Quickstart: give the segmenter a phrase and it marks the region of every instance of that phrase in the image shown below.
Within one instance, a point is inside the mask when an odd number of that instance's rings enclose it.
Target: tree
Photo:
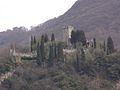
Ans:
[[[50,45],[49,49],[50,47],[49,53],[49,57],[48,66],[52,66],[53,64],[54,54],[53,45]]]
[[[45,42],[45,36],[43,34],[41,37],[41,42]]]
[[[52,33],[51,37],[51,41],[55,41],[55,37],[53,33]]]
[[[45,58],[45,53],[44,40],[44,36],[42,34],[41,39],[41,43],[40,48],[42,60],[43,62]]]
[[[105,53],[106,50],[106,43],[104,39],[104,42],[103,47]]]
[[[36,44],[36,37],[34,35],[34,44]]]
[[[49,41],[48,35],[46,34],[45,33],[44,38],[45,43]]]
[[[96,49],[96,38],[93,38],[94,49],[95,47]]]
[[[80,31],[78,30],[76,31],[72,31],[71,34],[71,40],[70,40],[73,45],[74,45],[78,42],[82,43],[83,46],[87,45],[86,44],[86,39],[84,31]]]
[[[73,31],[71,33],[71,39],[70,40],[71,44],[75,45],[76,41],[76,33],[77,32]]]
[[[56,44],[55,45],[54,51],[55,55],[56,60],[58,57],[58,48]]]
[[[85,61],[85,53],[82,47],[81,52],[81,60],[84,61]]]
[[[63,50],[63,44],[62,43],[58,43],[58,60],[60,61],[64,61]]]
[[[77,53],[76,56],[76,61],[77,59],[76,64],[76,69],[79,73],[80,69],[80,59],[78,54],[80,53]]]
[[[40,48],[39,42],[37,45],[37,61],[36,61],[38,65],[41,65],[42,61]]]
[[[13,83],[11,79],[5,79],[2,83],[3,87],[4,87],[8,90],[9,90],[13,88]]]
[[[109,54],[113,53],[114,49],[114,44],[112,38],[109,36],[107,40],[107,54]]]
[[[76,35],[79,43],[80,41],[84,47],[86,44],[86,39],[84,31],[78,31],[75,33],[78,35]]]
[[[33,42],[34,44],[33,36],[31,36],[31,53],[33,50]]]
[[[85,53],[83,49],[83,48],[77,46],[76,59],[76,65],[75,66],[77,71],[81,74],[82,74],[86,73],[88,68],[85,67],[87,67],[86,64],[87,66],[85,59]]]

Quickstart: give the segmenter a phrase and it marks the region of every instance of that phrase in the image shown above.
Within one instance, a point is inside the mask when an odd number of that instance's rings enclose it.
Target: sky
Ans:
[[[28,28],[31,26],[35,26],[48,20],[52,18],[57,17],[63,14],[74,4],[76,0],[0,0],[0,31],[4,31],[8,29],[12,29],[14,27],[19,26],[17,27],[22,26],[24,26]]]

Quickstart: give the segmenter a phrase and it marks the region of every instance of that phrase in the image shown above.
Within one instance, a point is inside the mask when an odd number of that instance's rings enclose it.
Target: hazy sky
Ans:
[[[0,31],[3,31],[9,28],[10,29],[11,29],[16,26],[23,26],[28,27],[32,26],[37,25],[44,22],[49,19],[56,17],[63,14],[64,13],[74,4],[76,0],[0,0]]]

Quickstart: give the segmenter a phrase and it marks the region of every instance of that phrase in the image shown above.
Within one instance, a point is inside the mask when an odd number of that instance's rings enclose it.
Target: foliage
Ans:
[[[86,44],[86,39],[84,31],[80,31],[76,30],[78,31],[72,31],[71,34],[71,42],[74,46],[77,42],[81,42],[84,47]]]
[[[5,79],[3,83],[2,81],[2,86],[8,89],[9,90],[10,88],[11,90],[13,86],[12,79]]]
[[[105,40],[103,46],[104,52],[106,52],[106,44]]]
[[[55,37],[53,33],[52,33],[51,37],[51,41],[55,41]]]
[[[110,54],[114,52],[114,45],[113,41],[111,37],[108,37],[107,42],[107,54]]]
[[[36,43],[36,37],[34,35],[34,41],[33,41],[35,45]]]
[[[30,45],[31,49],[31,53],[33,50],[33,36],[31,36],[31,45],[30,43],[31,47]]]
[[[44,62],[45,56],[45,51],[44,40],[44,36],[42,34],[41,41],[40,50],[41,54],[42,62]]]
[[[53,45],[50,45],[49,56],[48,66],[52,66],[54,61],[53,62],[54,58],[54,50]]]
[[[63,44],[62,43],[58,43],[58,60],[63,62],[64,61],[63,52]]]
[[[40,50],[40,46],[38,42],[37,47],[37,56],[36,60],[38,61],[36,61],[38,65],[41,65],[42,61],[41,51]]]
[[[75,44],[76,42],[76,33],[77,32],[73,31],[71,33],[71,40],[70,38],[71,44]]]
[[[10,71],[10,66],[6,64],[1,64],[0,67],[0,73],[4,73]]]
[[[93,38],[94,48],[96,48],[96,38]]]
[[[31,43],[30,41],[31,45],[30,43],[31,52],[35,51],[36,49],[36,42],[37,44],[36,37],[34,36],[35,37],[31,36]]]
[[[49,41],[48,35],[46,34],[45,33],[44,38],[45,43]]]
[[[86,44],[86,39],[84,31],[77,31],[76,34],[76,36],[78,40],[78,42],[81,42],[84,47]]]
[[[115,82],[120,79],[120,62],[119,57],[120,59],[120,54],[118,53],[113,53],[114,47],[112,39],[108,39],[107,45],[103,45],[111,51],[109,55],[106,55],[105,49],[101,48],[96,48],[96,40],[94,37],[94,48],[92,47],[86,47],[86,39],[85,35],[83,31],[72,31],[71,39],[71,43],[76,46],[74,49],[76,51],[72,52],[64,52],[63,49],[66,48],[64,42],[56,42],[55,40],[54,33],[51,37],[51,41],[49,43],[47,39],[48,39],[47,35],[43,35],[42,34],[40,44],[37,40],[36,42],[36,37],[34,37],[32,47],[34,51],[33,46],[37,44],[36,50],[33,53],[37,52],[37,57],[35,58],[22,57],[22,59],[26,59],[22,65],[16,68],[16,74],[15,72],[12,78],[15,77],[13,81],[11,78],[4,82],[2,88],[5,88],[13,90],[61,90],[80,90],[78,89],[85,90],[110,90],[111,87],[113,90],[114,83],[112,82]],[[0,71],[3,73],[5,71],[9,71],[8,68],[1,67]],[[36,62],[33,61],[33,59],[36,59]],[[39,66],[45,66],[43,67],[37,67]],[[65,56],[69,57],[70,58],[66,58]],[[16,89],[15,86],[17,87],[18,86],[18,88]],[[49,67],[46,66],[48,65]],[[15,84],[14,86],[13,83]]]

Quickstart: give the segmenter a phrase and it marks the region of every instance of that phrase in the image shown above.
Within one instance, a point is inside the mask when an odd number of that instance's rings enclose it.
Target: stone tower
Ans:
[[[64,28],[63,33],[63,41],[67,43],[68,46],[70,43],[71,33],[74,29],[75,30],[73,26],[68,26]]]

